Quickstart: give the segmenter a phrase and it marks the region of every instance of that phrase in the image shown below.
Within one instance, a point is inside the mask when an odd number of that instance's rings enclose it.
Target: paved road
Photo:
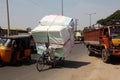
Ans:
[[[21,64],[23,65],[13,66],[9,66],[1,67],[0,70],[0,80],[120,80],[120,75],[119,77],[120,69],[120,59],[119,59],[116,61],[114,61],[110,64],[103,63],[103,62],[100,57],[101,56],[95,55],[97,56],[91,56],[91,57],[87,55],[87,50],[84,44],[75,44],[75,45],[72,50],[72,51],[66,58],[66,60],[64,66],[60,66],[56,68],[50,69],[40,72],[37,71],[35,65],[35,64],[37,57],[36,55],[32,55],[32,60],[30,64],[24,63]]]
[[[76,69],[87,65],[91,63],[87,62],[80,61],[80,59],[82,59],[85,55],[86,57],[86,49],[84,45],[82,44],[75,44],[74,48],[73,46],[72,52],[66,57],[65,65],[63,66],[61,66],[57,68],[49,69],[45,71],[39,72],[36,70],[35,63],[37,58],[35,54],[33,55],[32,56],[32,60],[30,64],[24,63],[20,64],[22,65],[12,66],[5,66],[0,68],[0,79],[3,80],[52,80],[65,79],[65,76],[67,76],[71,73],[72,69]],[[63,74],[67,72],[70,72],[66,74]]]

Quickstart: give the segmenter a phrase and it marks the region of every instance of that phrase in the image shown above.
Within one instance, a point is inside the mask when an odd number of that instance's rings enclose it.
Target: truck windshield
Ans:
[[[112,27],[111,26],[110,31],[111,38],[115,39],[116,38],[120,38],[120,26],[114,26],[116,27]]]

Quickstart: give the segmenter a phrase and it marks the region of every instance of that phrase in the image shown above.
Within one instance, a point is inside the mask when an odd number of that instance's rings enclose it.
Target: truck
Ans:
[[[76,31],[75,34],[75,41],[80,41],[81,39],[81,33],[78,31]]]
[[[109,25],[111,26],[106,26],[92,29],[88,28],[84,29],[84,42],[86,46],[88,49],[88,55],[91,56],[92,56],[97,53],[98,54],[100,54],[102,58],[103,62],[108,63],[112,61],[112,57],[114,56],[118,56],[119,58],[120,54],[120,25]]]

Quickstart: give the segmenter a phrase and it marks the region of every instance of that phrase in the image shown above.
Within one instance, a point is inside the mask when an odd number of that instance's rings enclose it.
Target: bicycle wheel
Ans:
[[[44,61],[42,57],[41,57],[37,60],[36,67],[39,72],[42,71],[45,65],[44,66]]]

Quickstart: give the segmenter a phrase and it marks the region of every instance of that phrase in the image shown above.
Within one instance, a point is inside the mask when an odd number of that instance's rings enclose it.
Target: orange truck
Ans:
[[[107,63],[111,61],[111,57],[114,56],[120,56],[120,25],[110,25],[112,26],[108,26],[95,29],[84,29],[84,44],[85,42],[87,49],[88,47],[89,54],[88,52],[89,56],[91,56],[95,54],[95,53],[100,54],[101,54],[103,62]]]

